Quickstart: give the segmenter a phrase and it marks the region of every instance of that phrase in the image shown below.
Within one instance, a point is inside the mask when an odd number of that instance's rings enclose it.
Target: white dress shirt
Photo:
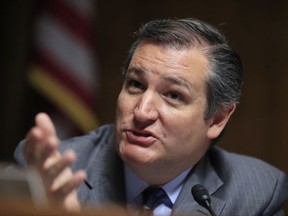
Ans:
[[[136,215],[139,211],[139,207],[141,207],[142,203],[142,198],[141,194],[143,190],[150,186],[148,184],[142,180],[137,176],[126,166],[125,165],[126,193],[127,200],[128,206],[128,208],[131,213]],[[175,178],[169,182],[164,185],[161,186],[165,191],[173,204],[173,206],[182,188],[183,184],[183,182],[185,178],[191,169],[190,167],[189,169],[183,172]],[[163,204],[162,204],[155,208],[153,212],[154,216],[169,216],[171,213],[172,209]]]

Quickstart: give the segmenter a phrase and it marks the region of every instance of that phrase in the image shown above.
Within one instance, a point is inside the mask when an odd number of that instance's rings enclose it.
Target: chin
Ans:
[[[152,163],[153,159],[149,153],[149,150],[139,146],[131,144],[124,144],[121,146],[120,144],[120,151],[119,149],[120,156],[123,160],[124,162],[133,166],[138,165],[147,165]]]

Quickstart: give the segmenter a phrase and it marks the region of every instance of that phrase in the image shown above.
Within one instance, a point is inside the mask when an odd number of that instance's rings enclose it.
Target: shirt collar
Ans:
[[[127,202],[130,203],[140,203],[141,201],[141,196],[139,196],[143,190],[149,186],[149,184],[140,179],[132,170],[125,165],[124,169],[125,171],[125,178],[126,190]],[[187,175],[190,171],[193,168],[189,168],[173,179],[161,187],[165,190],[165,191],[169,197],[172,203],[174,204],[182,188],[183,182]]]

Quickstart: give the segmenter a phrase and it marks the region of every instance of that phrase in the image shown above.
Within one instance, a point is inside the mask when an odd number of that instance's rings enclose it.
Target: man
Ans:
[[[42,113],[36,116],[36,126],[30,130],[27,136],[15,153],[16,160],[20,163],[27,163],[36,167],[41,175],[50,200],[68,209],[84,206],[98,207],[112,204],[127,205],[131,213],[137,213],[139,207],[143,205],[150,207],[146,202],[146,192],[142,193],[149,186],[161,188],[163,200],[151,207],[154,215],[210,215],[207,210],[194,201],[190,191],[194,184],[202,184],[211,195],[211,206],[216,215],[284,215],[283,204],[287,198],[287,180],[284,173],[260,160],[227,152],[215,145],[223,131],[239,100],[242,81],[242,68],[240,58],[234,50],[228,46],[224,38],[214,27],[195,19],[153,20],[140,28],[130,49],[124,67],[125,80],[118,99],[115,125],[105,125],[86,135],[59,143],[53,124],[47,115]]]

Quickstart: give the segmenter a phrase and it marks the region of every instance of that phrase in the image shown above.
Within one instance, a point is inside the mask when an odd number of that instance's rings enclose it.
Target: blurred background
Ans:
[[[229,150],[261,158],[288,173],[288,41],[288,1],[249,0],[202,1],[184,0],[124,0],[120,1],[98,0],[51,0],[47,1],[31,0],[1,0],[0,7],[2,16],[1,21],[0,49],[1,53],[0,93],[1,103],[0,109],[1,125],[0,161],[12,161],[13,150],[34,123],[33,117],[40,111],[48,112],[57,124],[57,129],[61,138],[82,134],[100,124],[113,122],[117,96],[122,84],[121,68],[132,40],[131,34],[142,24],[152,19],[194,17],[208,22],[218,27],[226,36],[231,46],[235,48],[243,59],[245,85],[244,83],[241,102],[220,145]]]

